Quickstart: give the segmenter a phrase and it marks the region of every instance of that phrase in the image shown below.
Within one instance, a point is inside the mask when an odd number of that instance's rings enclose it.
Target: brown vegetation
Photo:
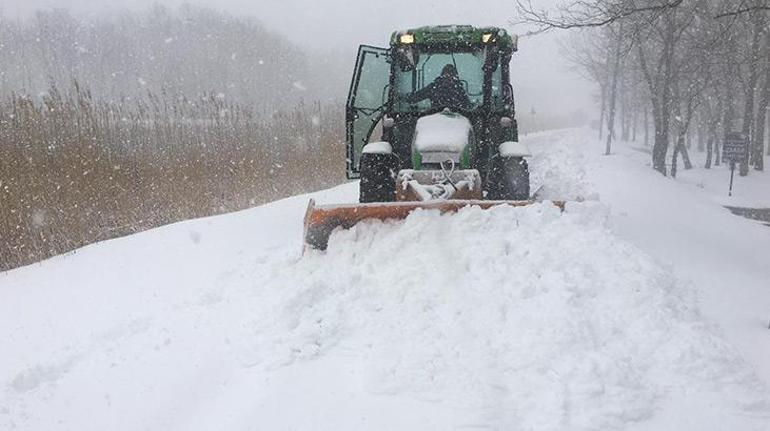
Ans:
[[[237,210],[283,197],[339,183],[344,180],[344,157],[341,108],[300,105],[290,112],[260,113],[247,106],[227,102],[223,97],[212,95],[193,100],[166,94],[149,94],[144,98],[113,101],[97,100],[75,83],[70,91],[62,92],[53,85],[40,102],[16,94],[0,101],[0,271],[30,263],[98,241],[136,232],[176,221]]]

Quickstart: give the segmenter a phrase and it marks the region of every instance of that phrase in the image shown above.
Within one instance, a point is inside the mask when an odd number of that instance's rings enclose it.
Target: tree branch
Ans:
[[[727,17],[731,17],[739,15],[746,13],[761,11],[770,11],[770,6],[754,6],[750,7],[747,7],[732,11],[719,14],[715,16],[715,19],[718,19]]]
[[[532,4],[532,0],[516,0],[517,8],[521,20],[512,22],[512,24],[534,24],[540,28],[526,34],[536,34],[555,29],[593,28],[605,26],[619,20],[636,14],[650,12],[657,13],[676,8],[682,4],[684,0],[662,0],[659,4],[644,6],[638,6],[635,1],[621,0],[614,2],[594,2],[583,0],[573,0],[568,4],[561,3],[557,6],[558,16],[552,17],[548,10],[542,9],[536,10]]]
[[[747,13],[757,12],[762,11],[770,11],[770,5],[767,0],[758,0],[751,5],[747,4],[750,0],[741,0],[735,9],[718,14],[713,18],[718,19],[728,17],[733,17]]]

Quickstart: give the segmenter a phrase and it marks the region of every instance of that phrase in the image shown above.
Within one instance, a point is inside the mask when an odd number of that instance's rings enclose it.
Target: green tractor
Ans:
[[[499,28],[477,28],[469,26],[425,27],[393,33],[389,49],[360,46],[346,109],[347,178],[361,178],[360,202],[365,203],[401,200],[458,199],[467,198],[505,200],[529,200],[529,179],[525,148],[519,144],[509,66],[513,54],[517,49],[516,37]],[[443,88],[429,88],[443,78],[448,65],[455,71],[454,77],[466,98],[459,103],[437,95],[419,100],[413,96],[427,89],[439,93]],[[471,193],[455,190],[453,186],[467,179],[474,186]],[[379,142],[372,142],[372,137],[380,129],[383,136]],[[409,193],[402,193],[405,185]],[[452,91],[451,84],[444,87]]]
[[[517,48],[517,38],[497,27],[452,26],[418,27],[392,33],[389,48],[360,46],[346,106],[347,177],[360,180],[359,205],[316,207],[311,200],[305,222],[306,242],[313,247],[324,249],[332,229],[338,227],[349,228],[362,219],[370,218],[387,219],[404,217],[415,208],[434,208],[444,211],[453,211],[468,205],[492,206],[501,204],[524,205],[530,203],[529,169],[525,158],[530,155],[525,145],[519,143],[512,85],[510,81],[510,61]],[[378,133],[380,140],[372,139]]]

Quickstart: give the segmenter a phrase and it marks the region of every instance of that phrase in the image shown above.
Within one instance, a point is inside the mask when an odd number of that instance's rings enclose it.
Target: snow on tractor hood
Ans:
[[[415,130],[414,147],[419,153],[443,152],[452,153],[461,153],[468,144],[470,134],[472,130],[470,121],[462,115],[445,111],[440,113],[429,115],[418,119]]]

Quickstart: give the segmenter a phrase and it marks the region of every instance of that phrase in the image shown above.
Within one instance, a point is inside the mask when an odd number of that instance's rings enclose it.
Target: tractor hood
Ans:
[[[414,139],[414,149],[421,154],[432,153],[451,153],[458,154],[462,152],[468,144],[472,128],[470,121],[465,117],[459,114],[446,111],[422,117],[417,121]]]

